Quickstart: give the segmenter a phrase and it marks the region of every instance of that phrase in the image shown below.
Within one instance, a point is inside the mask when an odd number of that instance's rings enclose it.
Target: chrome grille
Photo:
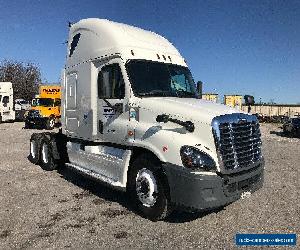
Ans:
[[[234,170],[239,171],[251,167],[255,163],[262,159],[261,146],[261,136],[260,131],[259,124],[255,116],[248,115],[244,114],[232,114],[228,115],[217,117],[213,120],[213,125],[216,143],[220,159],[222,166],[225,171],[232,171]]]

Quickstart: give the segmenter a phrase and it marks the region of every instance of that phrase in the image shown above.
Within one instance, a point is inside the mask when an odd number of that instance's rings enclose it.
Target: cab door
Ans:
[[[98,98],[97,103],[98,111],[98,137],[104,141],[115,143],[119,143],[125,140],[126,134],[126,127],[128,120],[128,111],[125,107],[127,103],[125,96],[125,85],[121,68],[119,63],[115,60],[109,64],[106,64],[101,67],[98,72],[97,82],[98,88]]]
[[[65,108],[66,126],[66,130],[68,134],[76,134],[78,129],[78,123],[77,96],[77,75],[76,71],[66,75],[65,96]]]

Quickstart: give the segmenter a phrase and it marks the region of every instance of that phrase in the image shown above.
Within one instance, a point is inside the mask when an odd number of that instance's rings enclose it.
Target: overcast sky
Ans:
[[[273,100],[278,103],[300,103],[300,1],[193,1],[168,1],[164,0],[156,1],[135,1],[131,0],[123,1],[75,1],[34,0],[26,1],[0,0],[0,61],[7,59],[37,63],[41,68],[44,81],[57,82],[65,62],[66,47],[65,43],[68,33],[67,21],[75,22],[83,18],[94,17],[103,18],[136,26],[159,33],[171,41],[179,50],[188,63],[194,77],[195,81],[201,80],[204,84],[204,92],[217,92],[221,96],[225,94],[254,94],[257,103],[260,99],[267,102]]]

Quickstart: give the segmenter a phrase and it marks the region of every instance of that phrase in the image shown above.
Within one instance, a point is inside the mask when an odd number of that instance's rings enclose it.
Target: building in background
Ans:
[[[234,108],[237,108],[241,110],[242,109],[243,97],[242,95],[224,95],[224,104],[228,106],[230,106]]]
[[[206,94],[202,94],[202,99],[214,102],[215,103],[219,102],[218,101],[218,94],[212,93],[204,93]]]

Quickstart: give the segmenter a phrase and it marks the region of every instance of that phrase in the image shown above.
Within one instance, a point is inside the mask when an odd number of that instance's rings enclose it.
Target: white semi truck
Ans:
[[[15,115],[13,97],[13,90],[12,83],[10,82],[0,82],[0,124],[1,122],[10,121],[14,121],[15,119]]]
[[[199,99],[193,79],[184,59],[169,41],[157,34],[127,25],[99,19],[84,19],[72,25],[70,29],[66,64],[62,74],[62,127],[59,133],[34,133],[31,138],[29,160],[47,170],[52,170],[65,165],[105,183],[114,188],[127,192],[133,203],[144,216],[154,221],[165,218],[172,209],[185,209],[190,211],[210,209],[226,205],[240,198],[244,192],[253,192],[263,186],[264,161],[261,149],[261,142],[259,124],[256,117],[226,106]]]

